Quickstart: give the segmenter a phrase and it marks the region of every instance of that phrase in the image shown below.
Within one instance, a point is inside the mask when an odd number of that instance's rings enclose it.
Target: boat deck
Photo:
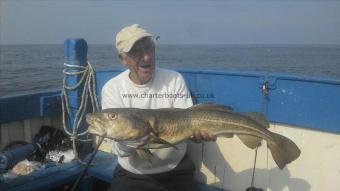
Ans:
[[[57,165],[53,164],[49,167],[37,171],[27,176],[23,176],[9,181],[5,183],[0,184],[0,191],[12,190],[21,191],[51,190],[57,190],[61,186],[70,186],[70,188],[84,168],[84,166],[74,160],[73,162]],[[91,166],[88,170],[87,177],[83,181],[79,189],[81,191],[88,191],[92,190],[97,185],[93,184],[94,180],[100,180],[108,184],[111,182],[112,178],[113,171],[117,164],[116,157],[112,154],[107,153],[102,151],[98,151],[93,161]],[[222,191],[222,189],[215,187],[199,183],[201,191]]]

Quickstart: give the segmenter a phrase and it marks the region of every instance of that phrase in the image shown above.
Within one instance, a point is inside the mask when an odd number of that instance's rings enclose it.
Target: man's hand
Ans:
[[[216,141],[217,137],[217,136],[212,134],[207,131],[203,130],[196,130],[193,135],[192,140],[197,143],[199,143],[205,141],[205,142],[212,141]]]

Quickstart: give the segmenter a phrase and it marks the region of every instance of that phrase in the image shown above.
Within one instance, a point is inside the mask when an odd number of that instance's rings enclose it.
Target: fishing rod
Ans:
[[[265,81],[262,86],[261,88],[263,97],[262,106],[262,110],[265,115],[267,115],[267,104],[269,100],[269,85],[268,81]],[[254,187],[255,172],[256,168],[256,162],[258,149],[260,145],[260,144],[256,147],[255,151],[255,155],[253,168],[252,175],[251,186],[246,189],[246,191],[263,191],[263,189],[262,188],[258,188]]]
[[[78,177],[71,190],[71,191],[75,191],[77,188],[79,184],[83,178],[85,174],[86,174],[89,167],[96,154],[99,149],[99,148],[103,141],[105,136],[101,136],[99,142],[97,146],[93,152],[90,158],[85,167],[81,173]]]

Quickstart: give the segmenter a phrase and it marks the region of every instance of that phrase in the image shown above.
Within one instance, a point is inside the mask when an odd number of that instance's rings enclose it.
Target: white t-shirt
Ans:
[[[169,108],[186,108],[193,105],[189,91],[182,76],[177,72],[160,68],[156,68],[153,78],[146,84],[138,85],[132,82],[129,77],[130,70],[125,71],[108,81],[104,86],[102,90],[102,109],[111,108],[131,108],[129,107],[146,109]],[[149,174],[165,172],[175,168],[185,154],[187,145],[183,142],[177,146],[178,150],[174,148],[154,149],[150,149],[150,150],[154,157],[151,158],[151,162],[142,160],[135,154],[130,152],[126,157],[126,152],[121,149],[117,148],[117,144],[113,143],[113,152],[117,154],[119,164],[125,169],[136,174]]]

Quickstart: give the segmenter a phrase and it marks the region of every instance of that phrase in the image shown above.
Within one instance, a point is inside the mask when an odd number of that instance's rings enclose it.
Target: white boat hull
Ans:
[[[262,188],[268,191],[318,191],[322,190],[333,191],[339,191],[340,185],[340,135],[308,129],[279,124],[271,124],[270,130],[285,136],[294,141],[299,147],[301,151],[300,157],[281,170],[277,167],[265,142],[262,145],[258,150],[255,175],[255,187]],[[219,138],[216,143],[190,144],[189,152],[195,163],[198,170],[196,176],[199,181],[228,190],[237,191],[245,191],[251,184],[254,161],[255,151],[248,148],[235,136],[232,138]]]

